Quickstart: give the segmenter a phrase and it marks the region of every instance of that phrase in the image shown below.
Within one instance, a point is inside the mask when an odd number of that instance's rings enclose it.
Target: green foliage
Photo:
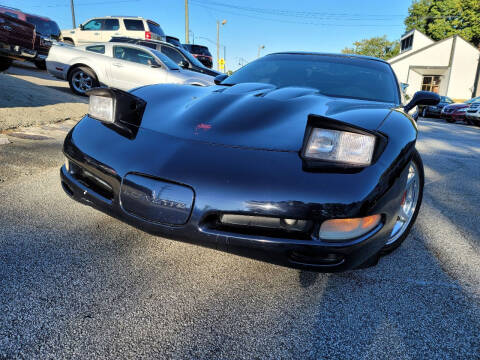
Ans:
[[[407,31],[414,29],[418,29],[436,41],[441,40],[456,34],[471,42],[476,46],[480,45],[480,0],[415,0],[409,8],[409,14],[405,21]]]
[[[368,39],[364,39],[360,41],[354,42],[352,48],[344,48],[341,53],[348,54],[355,54],[362,55],[371,56],[387,60],[397,55],[399,51],[400,46],[398,41],[389,41],[386,35],[380,37],[375,37]]]

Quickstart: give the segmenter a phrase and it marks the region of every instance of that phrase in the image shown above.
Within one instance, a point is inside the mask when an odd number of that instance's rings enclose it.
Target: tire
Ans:
[[[75,45],[73,41],[69,39],[64,39],[63,42],[70,45],[74,46]]]
[[[0,72],[6,71],[11,65],[13,61],[11,59],[5,58],[0,58]]]
[[[412,182],[417,180],[417,185],[418,183],[416,200],[414,204],[414,208],[407,221],[406,220],[397,232],[395,232],[397,224],[403,222],[400,220],[402,211],[399,211],[399,215],[397,220],[396,225],[392,231],[391,237],[381,251],[382,254],[387,254],[398,248],[401,245],[408,235],[412,227],[416,220],[423,199],[424,181],[424,172],[423,163],[419,153],[415,150],[410,164],[409,165],[409,180],[410,177],[412,165],[416,171],[417,177],[414,176],[411,183],[407,182],[405,193],[406,197],[402,201],[401,209],[402,208],[408,207],[410,191],[415,191],[415,186]]]
[[[454,123],[456,121],[452,118],[446,118],[446,122],[450,123]]]
[[[86,66],[78,66],[69,71],[68,80],[71,91],[75,94],[82,96],[86,96],[86,91],[99,86],[98,79],[94,71],[90,68]]]
[[[46,70],[46,62],[45,60],[41,60],[39,61],[35,61],[34,63],[37,68],[41,70]]]

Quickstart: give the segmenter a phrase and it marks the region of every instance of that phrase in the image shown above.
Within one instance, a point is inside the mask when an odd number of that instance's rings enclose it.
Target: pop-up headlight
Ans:
[[[109,123],[113,123],[115,119],[114,118],[114,99],[109,96],[102,96],[91,94],[89,100],[89,105],[88,112],[89,116],[95,119],[105,122]]]
[[[305,158],[317,160],[341,163],[357,166],[367,166],[371,164],[375,147],[376,136],[343,131],[317,128],[313,128],[310,134],[304,153]]]

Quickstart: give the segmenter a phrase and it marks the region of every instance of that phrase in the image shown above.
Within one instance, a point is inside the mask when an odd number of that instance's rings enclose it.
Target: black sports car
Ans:
[[[295,267],[327,271],[338,271],[374,264],[379,255],[397,248],[407,235],[417,215],[421,203],[424,180],[422,161],[415,147],[417,136],[416,122],[406,113],[416,105],[433,105],[439,102],[438,94],[418,92],[409,104],[403,107],[398,82],[389,64],[379,59],[352,56],[298,53],[280,53],[266,56],[247,65],[229,77],[219,75],[214,86],[153,85],[134,89],[129,92],[106,88],[91,89],[89,112],[67,136],[64,144],[65,164],[61,169],[61,183],[66,193],[73,198],[150,233]]]

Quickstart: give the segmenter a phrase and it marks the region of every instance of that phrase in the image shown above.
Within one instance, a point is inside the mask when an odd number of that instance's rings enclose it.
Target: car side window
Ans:
[[[180,64],[181,60],[182,61],[186,59],[177,51],[167,46],[162,46],[160,51],[172,60],[177,64]]]
[[[92,31],[96,31],[101,30],[104,20],[102,19],[94,19],[88,22],[83,26],[83,30]]]
[[[109,31],[115,31],[119,29],[119,20],[117,19],[105,19],[103,25],[102,30]]]
[[[153,65],[157,64],[157,63],[154,57],[146,52],[138,49],[128,47],[118,46],[114,46],[114,58],[120,59],[137,63],[145,65]]]
[[[92,46],[87,46],[86,49],[88,51],[94,52],[96,53],[105,54],[105,46],[103,45],[94,45]]]
[[[127,30],[136,31],[143,31],[145,30],[144,25],[142,20],[125,19],[123,20],[124,22],[125,27]]]

